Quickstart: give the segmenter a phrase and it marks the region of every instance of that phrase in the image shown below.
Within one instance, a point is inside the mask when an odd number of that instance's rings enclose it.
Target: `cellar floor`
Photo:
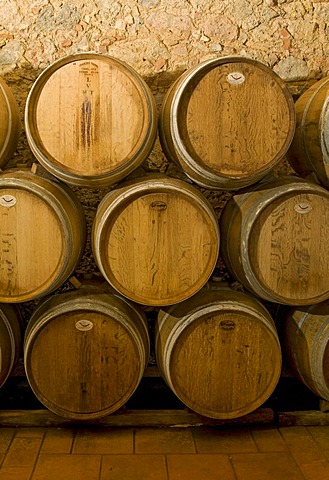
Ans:
[[[202,426],[204,427],[120,428],[69,428],[5,427],[0,428],[0,480],[216,480],[329,480],[329,426],[292,426],[284,427],[262,426],[225,428],[217,426]]]

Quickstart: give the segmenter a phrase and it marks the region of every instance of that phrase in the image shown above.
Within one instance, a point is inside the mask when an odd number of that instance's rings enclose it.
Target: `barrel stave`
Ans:
[[[50,297],[41,303],[32,316],[25,333],[24,350],[24,363],[29,384],[39,400],[53,412],[66,418],[88,420],[103,417],[121,408],[134,392],[140,381],[148,361],[150,347],[146,319],[142,311],[121,297],[82,286],[79,290]]]
[[[268,312],[260,302],[249,295],[227,289],[212,291],[200,291],[193,297],[180,304],[161,309],[157,321],[155,346],[158,364],[161,372],[168,385],[183,403],[200,414],[212,418],[226,419],[239,417],[251,412],[265,402],[273,392],[281,373],[281,349],[274,323]]]

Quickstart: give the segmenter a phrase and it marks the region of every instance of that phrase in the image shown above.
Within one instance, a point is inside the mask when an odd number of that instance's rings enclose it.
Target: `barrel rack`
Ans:
[[[204,417],[190,410],[178,400],[164,382],[156,365],[151,363],[146,369],[140,384],[125,406],[110,415],[94,420],[87,420],[79,421],[65,418],[55,414],[44,407],[33,394],[26,377],[23,362],[21,358],[4,386],[0,388],[0,427],[65,427],[80,426],[94,428],[100,427],[105,428],[153,426],[162,427],[210,426],[231,427],[238,427],[256,425],[275,425],[280,427],[298,425],[329,425],[329,402],[320,399],[298,382],[289,372],[284,369],[276,389],[263,406],[244,416],[228,420],[221,420]],[[291,92],[295,98],[302,94],[314,81],[298,82],[288,85]]]
[[[202,416],[190,410],[178,400],[166,385],[161,376],[156,365],[149,365],[146,369],[140,385],[124,407],[109,415],[95,420],[85,420],[81,421],[64,418],[49,411],[35,397],[26,378],[22,359],[20,359],[5,385],[0,389],[0,426],[5,427],[73,427],[104,428],[131,427],[181,427],[196,426],[244,427],[256,425],[274,425],[280,427],[302,425],[329,425],[329,402],[320,399],[302,385],[284,369],[277,387],[267,402],[262,406],[249,414],[229,420],[214,419]]]

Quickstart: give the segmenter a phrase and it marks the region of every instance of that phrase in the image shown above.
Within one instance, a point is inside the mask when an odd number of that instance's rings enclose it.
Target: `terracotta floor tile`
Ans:
[[[26,438],[28,437],[39,438],[43,438],[45,431],[45,429],[44,428],[34,427],[28,428],[30,427],[21,427],[23,428],[18,428],[16,432],[16,437],[22,437]]]
[[[329,462],[324,453],[321,449],[315,448],[310,448],[306,450],[302,449],[300,450],[294,449],[291,453],[296,462],[303,473],[306,480],[329,480]]]
[[[297,449],[298,451],[303,450],[307,450],[311,448],[317,448],[318,446],[315,441],[306,427],[302,426],[296,426],[292,427],[282,427],[279,429],[282,436],[289,449],[293,450]]]
[[[259,453],[237,454],[231,455],[231,460],[238,480],[304,480],[303,476],[292,456],[285,452],[277,452],[273,453]]]
[[[87,455],[49,454],[40,454],[33,473],[31,480],[99,480],[101,464],[101,455]]]
[[[33,467],[5,467],[0,469],[0,480],[30,480],[33,469]]]
[[[167,460],[169,480],[234,480],[236,479],[233,468],[228,455],[220,454],[216,454],[212,455],[204,454],[191,455],[187,454],[181,455],[173,455],[171,454],[167,456]]]
[[[115,429],[100,429],[78,430],[73,443],[72,453],[77,454],[133,454],[133,429]]]
[[[200,428],[193,430],[193,435],[195,440],[197,452],[200,453],[226,453],[258,452],[257,447],[253,439],[249,430],[245,429],[235,429],[229,430],[217,428]]]
[[[12,428],[0,428],[0,453],[5,453],[7,450],[16,432],[16,429]]]
[[[329,426],[313,426],[307,427],[308,430],[317,443],[321,449],[325,450],[329,450]]]
[[[302,471],[305,478],[305,480],[329,480],[329,466],[328,462],[316,462],[318,463],[312,462],[314,463],[307,464],[303,464],[300,468]]]
[[[2,466],[5,467],[29,467],[34,465],[36,459],[39,452],[42,439],[33,437],[15,437],[12,442],[8,451],[4,459]]]
[[[328,461],[329,461],[329,450],[323,450],[323,453]]]
[[[324,462],[328,461],[328,460],[325,454],[321,449],[315,448],[310,448],[306,450],[303,449],[291,451],[291,455],[296,461],[299,465],[304,464]]]
[[[254,440],[260,452],[272,452],[287,451],[288,447],[285,443],[280,433],[277,429],[269,427],[259,427],[261,428],[251,429],[251,433]]]
[[[40,452],[44,453],[70,453],[72,448],[75,434],[73,430],[62,428],[58,428],[56,429],[50,429],[46,430]]]
[[[166,464],[164,455],[144,455],[107,455],[103,456],[100,480],[168,480],[167,473]]]
[[[135,433],[135,453],[159,453],[196,453],[196,451],[193,436],[191,430],[184,428],[185,429],[175,428],[160,428],[156,429],[147,428],[143,429],[138,429]]]
[[[329,426],[312,427],[301,426],[276,428],[265,426],[246,428],[209,427],[186,428],[82,428],[78,429],[64,428],[0,428],[0,480],[329,480]]]

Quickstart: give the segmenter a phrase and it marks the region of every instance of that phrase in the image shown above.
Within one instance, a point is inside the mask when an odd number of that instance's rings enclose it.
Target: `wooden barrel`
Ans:
[[[71,189],[60,182],[35,174],[28,170],[11,169],[0,173],[0,266],[0,302],[23,302],[37,298],[49,293],[62,285],[73,272],[82,255],[84,249],[86,233],[85,217],[79,200]]]
[[[295,128],[295,115],[294,104],[291,94],[279,76],[268,67],[257,61],[242,57],[224,57],[205,61],[187,71],[177,79],[165,96],[160,115],[159,124],[160,140],[164,151],[170,160],[179,164],[187,175],[194,181],[205,188],[230,190],[240,188],[254,183],[263,177],[283,158],[292,140]]]
[[[25,124],[27,139],[32,151],[41,164],[54,175],[69,184],[100,187],[116,183],[130,173],[146,159],[151,150],[156,137],[157,127],[155,101],[148,86],[132,68],[120,60],[106,55],[87,52],[68,56],[56,61],[43,71],[32,86],[27,99],[25,113]]]
[[[29,384],[37,397],[48,409],[61,416],[68,418],[86,420],[99,418],[117,410],[130,398],[140,381],[149,358],[149,341],[146,321],[143,313],[123,298],[95,289],[83,287],[77,291],[55,295],[42,302],[33,314],[26,329],[24,345],[24,363]]]
[[[249,294],[222,289],[213,291],[200,291],[193,297],[179,304],[160,310],[157,321],[155,346],[158,365],[161,372],[168,385],[184,404],[201,415],[213,418],[226,419],[234,418],[247,414],[261,406],[273,392],[279,379],[281,370],[281,350],[275,325],[271,317],[263,305]]]
[[[328,281],[329,263],[328,238],[329,234],[329,192],[320,186],[293,176],[288,176],[257,187],[233,196],[224,207],[220,218],[221,244],[221,255],[225,264],[233,276],[248,289],[265,300],[290,305],[304,305],[318,303],[329,297],[329,285]]]
[[[159,174],[146,176],[113,190],[104,197],[97,210],[92,233],[92,247],[95,260],[105,279],[120,293],[133,301],[146,305],[166,305],[176,303],[193,295],[206,283],[216,265],[219,249],[219,235],[218,222],[212,207],[203,195],[197,189],[186,182]]]
[[[22,322],[20,313],[16,306],[1,303],[0,306],[0,387],[3,386],[15,367],[20,357],[22,345]]]
[[[283,322],[283,351],[288,367],[294,375],[316,395],[328,401],[329,401],[329,300],[324,302],[306,307],[294,307],[288,310]]]
[[[296,114],[296,131],[287,156],[289,162],[294,170],[302,177],[315,176],[320,183],[327,188],[329,188],[329,87],[329,77],[326,77],[317,82],[304,92],[297,100],[295,104]]]
[[[7,84],[4,79],[0,78],[0,167],[4,166],[10,159],[14,153],[17,147],[21,130],[21,126],[20,113],[14,96],[11,89]]]

